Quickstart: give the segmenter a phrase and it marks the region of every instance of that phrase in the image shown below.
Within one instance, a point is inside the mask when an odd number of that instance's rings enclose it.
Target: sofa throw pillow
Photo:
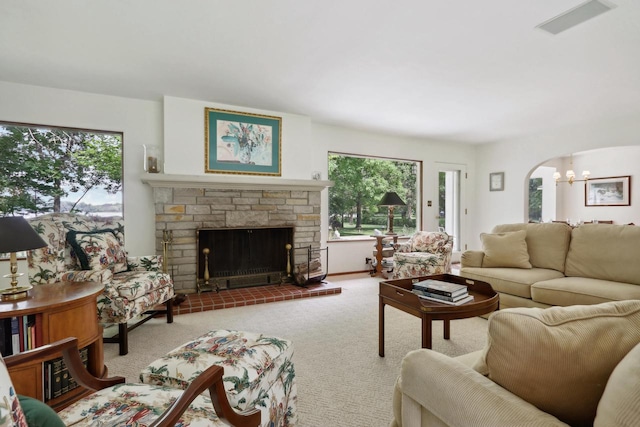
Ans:
[[[594,427],[622,426],[635,426],[640,425],[640,389],[637,384],[640,384],[640,343],[629,352],[615,368],[610,376],[601,399],[598,405],[596,417],[594,423]]]
[[[127,258],[126,253],[116,236],[113,230],[109,229],[102,229],[104,230],[86,231],[69,230],[67,233],[67,240],[71,246],[73,254],[77,257],[80,264],[83,270],[101,270],[109,268],[115,273],[122,272],[127,270]]]
[[[565,266],[565,261],[571,239],[572,228],[568,225],[564,223],[517,223],[515,224],[506,224],[496,225],[491,232],[496,233],[510,232],[522,230],[526,231],[526,237],[527,249],[532,267],[550,269],[564,272]]]
[[[572,426],[589,426],[593,424],[598,404],[608,379],[615,367],[640,340],[640,300],[629,300],[590,305],[543,308],[519,308],[500,310],[491,316],[488,323],[488,344],[474,369],[486,375],[493,381],[533,405]]]
[[[484,255],[482,266],[484,268],[501,267],[531,269],[532,268],[529,257],[526,240],[526,231],[522,230],[513,232],[497,233],[492,234],[486,233],[481,233],[480,237],[483,245]]]

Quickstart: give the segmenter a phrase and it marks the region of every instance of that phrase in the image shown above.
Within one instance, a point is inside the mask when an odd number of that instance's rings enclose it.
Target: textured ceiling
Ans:
[[[610,0],[618,7],[554,37],[534,26],[579,4],[583,0],[539,0],[527,2],[508,0],[397,1],[193,0],[83,0],[67,1],[3,0],[0,6],[0,80],[35,85],[154,100],[166,95],[311,116],[314,121],[394,134],[476,143],[526,136],[558,128],[640,114],[640,0]]]

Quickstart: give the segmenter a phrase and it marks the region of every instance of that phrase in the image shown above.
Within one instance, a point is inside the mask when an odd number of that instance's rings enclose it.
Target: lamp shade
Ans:
[[[0,253],[9,253],[35,249],[47,246],[47,244],[31,226],[24,217],[19,217],[0,217]]]
[[[397,194],[396,192],[387,192],[383,197],[381,201],[377,204],[380,206],[405,206],[405,204]]]

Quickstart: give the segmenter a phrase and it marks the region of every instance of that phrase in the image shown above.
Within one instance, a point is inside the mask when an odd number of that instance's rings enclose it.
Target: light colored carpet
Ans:
[[[138,382],[138,373],[152,361],[189,340],[214,329],[232,329],[266,333],[292,340],[298,392],[298,425],[302,427],[331,426],[388,426],[392,418],[392,394],[403,356],[408,352],[421,346],[421,328],[419,319],[387,305],[386,310],[386,341],[384,358],[378,357],[378,284],[381,279],[359,274],[329,278],[343,287],[342,294],[175,316],[173,324],[166,324],[163,319],[154,319],[131,332],[129,338],[129,355],[119,357],[117,344],[105,344],[105,362],[111,375],[122,375],[129,381]],[[451,340],[442,339],[442,322],[433,322],[433,350],[449,355],[455,356],[481,349],[486,343],[486,320],[476,317],[451,322]]]

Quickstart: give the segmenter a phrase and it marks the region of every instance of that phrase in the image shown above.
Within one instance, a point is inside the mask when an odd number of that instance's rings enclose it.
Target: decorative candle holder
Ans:
[[[144,171],[150,173],[160,173],[160,150],[158,146],[152,145],[143,145],[144,153]]]

